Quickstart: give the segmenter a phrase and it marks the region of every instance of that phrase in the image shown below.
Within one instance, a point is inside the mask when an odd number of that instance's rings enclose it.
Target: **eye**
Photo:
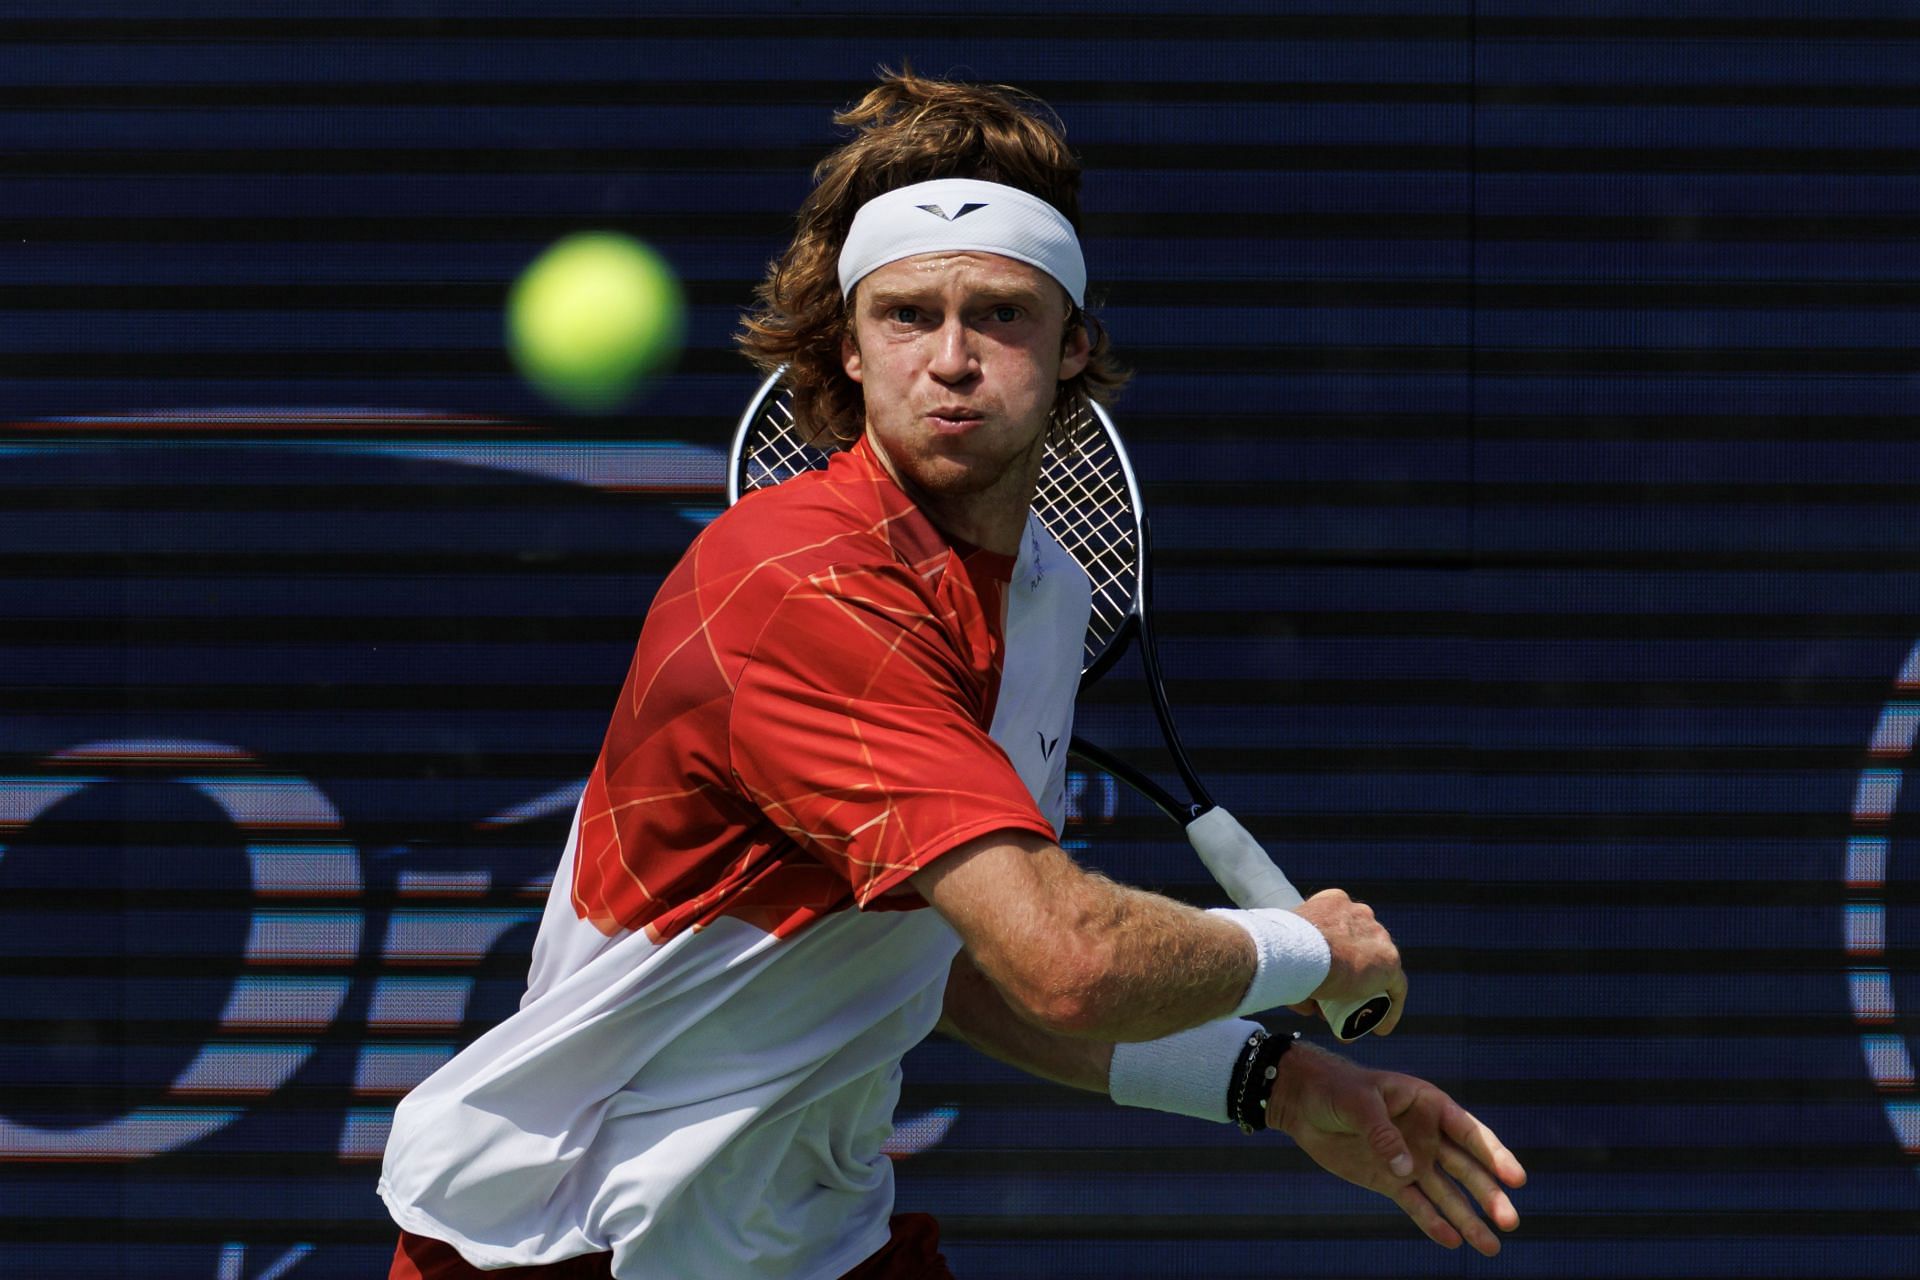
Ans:
[[[914,325],[920,320],[920,311],[918,307],[902,305],[892,308],[890,314],[891,319],[897,323],[905,325]]]
[[[1012,323],[1020,317],[1021,313],[1019,307],[1004,304],[994,308],[993,315],[996,320],[1002,323]]]

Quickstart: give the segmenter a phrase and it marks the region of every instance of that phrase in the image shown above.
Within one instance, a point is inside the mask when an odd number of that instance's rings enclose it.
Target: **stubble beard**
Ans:
[[[948,499],[963,499],[983,496],[996,492],[1028,491],[1037,475],[1047,433],[1043,428],[1031,442],[996,467],[983,459],[974,465],[954,467],[936,454],[922,458],[909,477],[927,496]]]
[[[971,466],[953,466],[934,452],[913,460],[920,465],[900,468],[911,494],[937,523],[949,529],[973,526],[983,518],[995,525],[1015,512],[1023,522],[1031,503],[1050,428],[1050,422],[1035,433],[1030,441],[996,467],[988,459],[976,459]]]
[[[890,469],[914,502],[941,528],[968,541],[1006,550],[998,544],[1011,538],[1015,547],[1029,510],[1049,431],[1041,429],[1030,442],[996,467],[987,459],[973,459],[971,465],[957,466],[935,453],[894,460]]]

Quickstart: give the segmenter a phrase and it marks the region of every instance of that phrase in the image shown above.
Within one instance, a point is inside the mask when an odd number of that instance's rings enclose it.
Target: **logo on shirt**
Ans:
[[[915,207],[937,216],[946,221],[952,222],[974,211],[987,207],[986,203],[976,202],[962,203],[958,211],[951,215],[947,214],[938,204],[923,204]]]
[[[1052,751],[1057,747],[1058,741],[1057,736],[1049,742],[1043,732],[1036,731],[1036,735],[1039,739],[1041,751],[1044,760],[1050,761]]]

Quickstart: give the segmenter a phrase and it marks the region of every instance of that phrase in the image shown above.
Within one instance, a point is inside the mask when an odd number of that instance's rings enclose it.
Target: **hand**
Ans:
[[[1280,1059],[1280,1073],[1267,1106],[1268,1126],[1287,1132],[1324,1170],[1392,1199],[1430,1239],[1451,1250],[1465,1241],[1487,1257],[1497,1254],[1501,1244],[1479,1213],[1506,1232],[1518,1226],[1518,1215],[1502,1186],[1517,1188],[1525,1184],[1526,1172],[1493,1132],[1431,1083],[1397,1073],[1371,1070],[1310,1045],[1297,1044]]]
[[[1327,977],[1313,993],[1313,1001],[1357,1003],[1384,991],[1392,1000],[1392,1009],[1375,1029],[1373,1034],[1387,1036],[1397,1027],[1405,1002],[1407,984],[1398,951],[1386,929],[1378,923],[1370,906],[1352,900],[1342,889],[1329,889],[1316,894],[1293,910],[1314,924],[1326,939],[1332,959]],[[1296,1007],[1297,1012],[1313,1014],[1317,1009]]]

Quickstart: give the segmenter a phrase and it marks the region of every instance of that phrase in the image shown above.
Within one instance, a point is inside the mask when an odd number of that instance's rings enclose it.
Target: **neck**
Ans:
[[[931,493],[904,477],[883,448],[871,441],[872,451],[885,471],[944,534],[999,554],[1018,555],[1044,452],[1044,435],[1035,441],[1028,453],[1017,459],[986,489],[960,494]]]

